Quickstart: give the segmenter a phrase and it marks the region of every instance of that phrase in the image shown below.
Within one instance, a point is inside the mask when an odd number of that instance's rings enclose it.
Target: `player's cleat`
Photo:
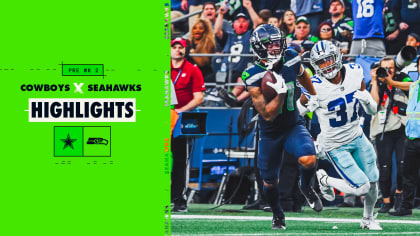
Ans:
[[[314,211],[318,212],[322,211],[323,206],[322,203],[322,202],[319,197],[313,189],[312,187],[308,187],[308,189],[307,191],[303,190],[300,184],[300,180],[299,183],[299,188],[301,192],[305,198],[308,203],[308,204]]]
[[[384,203],[381,208],[378,212],[379,213],[387,213],[389,212],[391,208],[391,204],[389,203]]]
[[[286,229],[285,218],[285,216],[283,215],[273,215],[272,224],[272,229],[277,230],[277,229],[284,230]]]
[[[181,204],[175,204],[173,210],[172,208],[172,212],[187,212],[188,210],[187,205],[183,203]]]
[[[376,221],[376,215],[368,218],[363,217],[361,223],[360,222],[360,226],[362,229],[377,230],[382,230],[382,228],[379,223],[380,222]]]
[[[334,201],[335,197],[335,193],[333,187],[329,186],[325,184],[324,183],[328,177],[327,173],[322,169],[319,169],[316,173],[319,184],[321,196],[322,197],[326,200],[329,201]]]

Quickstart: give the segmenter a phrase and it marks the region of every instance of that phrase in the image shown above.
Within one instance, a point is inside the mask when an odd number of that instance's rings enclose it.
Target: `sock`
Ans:
[[[358,188],[356,188],[351,185],[345,180],[332,177],[328,176],[329,177],[323,178],[321,179],[322,183],[335,188],[341,192],[354,195],[359,196],[366,194],[369,190],[370,186],[369,182],[363,185]]]
[[[315,168],[308,169],[302,166],[300,166],[300,170],[301,178],[300,177],[301,185],[301,189],[306,192],[307,190],[311,188],[311,181],[315,173]]]
[[[273,215],[284,215],[282,208],[280,204],[279,198],[279,194],[277,185],[276,183],[275,187],[266,187],[264,184],[263,191],[264,195],[267,202],[271,208],[273,212]]]
[[[372,182],[371,184],[370,182],[370,188],[368,192],[365,196],[364,201],[364,210],[363,217],[368,218],[373,216],[374,207],[376,203],[377,199],[378,192],[377,188],[377,184],[376,182]]]

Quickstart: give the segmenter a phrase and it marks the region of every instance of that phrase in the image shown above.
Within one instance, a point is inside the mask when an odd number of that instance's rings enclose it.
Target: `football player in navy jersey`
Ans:
[[[314,111],[318,105],[315,91],[308,75],[301,64],[300,57],[296,51],[287,49],[285,36],[278,28],[268,24],[262,24],[253,31],[250,42],[254,53],[259,59],[242,73],[242,78],[252,98],[255,108],[259,114],[260,140],[259,139],[258,167],[264,183],[263,192],[273,212],[272,229],[286,229],[284,213],[280,204],[277,184],[279,180],[279,170],[283,151],[295,156],[300,166],[301,177],[299,185],[302,192],[311,207],[318,212],[322,210],[322,203],[312,187],[311,182],[315,172],[316,158],[314,145],[311,137],[297,111],[295,93],[296,79],[313,95],[308,105]],[[273,88],[277,94],[272,100],[266,102],[261,88],[263,76],[270,70],[277,80],[273,83],[267,82],[267,85]]]

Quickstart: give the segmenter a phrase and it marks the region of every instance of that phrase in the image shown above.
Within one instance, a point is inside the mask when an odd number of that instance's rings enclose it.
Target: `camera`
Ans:
[[[389,73],[388,69],[383,67],[379,67],[376,72],[377,77],[387,77]]]

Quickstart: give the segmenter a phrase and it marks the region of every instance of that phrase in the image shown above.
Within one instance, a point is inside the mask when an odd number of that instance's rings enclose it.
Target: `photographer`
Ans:
[[[406,112],[405,111],[407,106],[409,85],[413,82],[408,75],[397,70],[396,63],[394,59],[390,57],[385,57],[380,61],[380,65],[372,75],[371,90],[371,96],[378,105],[377,112],[371,122],[371,129],[370,133],[371,139],[375,139],[378,158],[380,175],[379,186],[383,196],[384,203],[378,213],[387,213],[392,208],[390,199],[392,183],[392,157],[394,150],[397,161],[397,187],[395,193],[395,206],[401,201],[402,183],[402,172],[405,134],[404,130],[407,122]]]

